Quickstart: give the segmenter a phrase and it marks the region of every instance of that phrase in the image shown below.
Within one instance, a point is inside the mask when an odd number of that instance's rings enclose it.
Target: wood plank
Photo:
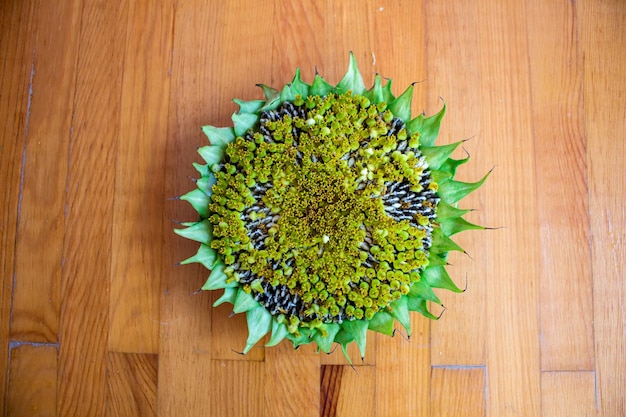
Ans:
[[[211,360],[211,373],[214,382],[209,390],[204,390],[207,396],[211,397],[210,403],[214,406],[207,415],[220,417],[263,416],[265,407],[263,397],[265,381],[262,362],[248,361],[237,361]]]
[[[324,365],[321,370],[320,385],[320,416],[329,417],[374,416],[376,411],[375,402],[375,396],[376,366],[364,366],[352,367],[345,365]]]
[[[484,158],[498,165],[497,169],[481,190],[485,203],[487,224],[507,227],[491,234],[491,238],[485,241],[484,253],[493,254],[486,262],[490,274],[486,284],[487,323],[486,336],[487,394],[487,415],[503,417],[522,415],[537,417],[540,413],[539,363],[538,322],[539,284],[538,280],[539,246],[532,134],[531,105],[528,70],[528,53],[524,2],[480,2],[477,10],[480,51],[479,56],[481,79],[479,84],[482,105],[481,116],[481,135],[487,144]]]
[[[296,68],[300,68],[304,82],[312,83],[316,68],[324,78],[326,69],[324,56],[330,52],[326,47],[326,34],[329,29],[327,25],[329,9],[332,5],[327,2],[294,2],[274,1],[274,15],[280,18],[281,23],[272,32],[272,66],[271,81],[275,88],[292,80]]]
[[[156,396],[158,369],[158,356],[153,354],[118,353],[110,352],[107,356],[107,416],[133,417],[148,417],[157,415],[156,402]]]
[[[426,47],[428,70],[425,85],[428,91],[428,115],[434,114],[440,110],[443,98],[447,105],[447,112],[441,126],[438,144],[454,143],[464,139],[473,138],[461,146],[468,152],[459,149],[453,157],[461,159],[471,155],[471,162],[459,169],[456,178],[461,181],[475,181],[480,178],[492,167],[494,162],[486,160],[482,147],[487,146],[481,132],[481,100],[476,87],[480,83],[478,27],[475,8],[472,4],[460,2],[425,2],[425,13],[428,17],[426,28]],[[436,293],[447,308],[441,320],[431,326],[431,364],[436,365],[480,365],[485,363],[485,342],[486,318],[485,290],[488,273],[486,268],[488,253],[484,249],[484,242],[492,237],[492,231],[472,231],[454,236],[454,240],[470,254],[471,258],[463,253],[450,253],[448,271],[461,289],[467,284],[467,292],[460,294],[438,289]],[[477,224],[486,225],[485,214],[490,208],[484,206],[484,190],[479,190],[461,201],[460,207],[478,210],[467,215],[467,220]]]
[[[259,99],[263,97],[262,92],[255,84],[268,82],[272,72],[271,28],[274,15],[274,6],[261,3],[232,2],[226,4],[220,18],[224,24],[215,36],[219,41],[214,51],[218,57],[209,80],[218,84],[206,86],[211,93],[211,103],[202,115],[201,125],[232,126],[231,114],[239,108],[226,105],[234,98],[246,100]],[[265,354],[262,342],[245,356],[238,353],[243,350],[248,334],[245,314],[240,314],[230,319],[226,319],[231,312],[231,305],[216,309],[212,317],[212,332],[220,337],[212,337],[212,358],[232,360],[263,360]],[[239,64],[236,57],[243,54],[253,66]],[[236,44],[236,54],[231,46]],[[230,109],[230,113],[224,113]],[[202,144],[206,144],[205,138]]]
[[[57,342],[59,326],[60,284],[62,264],[66,196],[67,163],[69,136],[71,121],[80,20],[81,0],[58,3],[52,2],[40,2],[37,7],[37,35],[32,70],[31,100],[28,109],[29,118],[26,138],[22,186],[15,265],[15,282],[11,333],[11,337],[16,340],[36,342]],[[55,109],[57,117],[50,117],[50,109]]]
[[[56,400],[57,346],[47,345],[16,344],[11,350],[7,405],[6,412],[7,417],[30,416],[56,416]]]
[[[105,414],[106,388],[106,353],[108,328],[109,288],[115,166],[119,128],[123,62],[128,8],[126,2],[86,1],[83,10],[73,118],[68,167],[66,232],[63,252],[64,262],[61,290],[62,294],[57,409],[59,415],[95,416]]]
[[[392,338],[383,335],[379,336],[377,341],[376,374],[376,417],[405,415],[409,411],[417,416],[428,416],[430,412],[430,345],[429,341],[431,324],[427,319],[416,313],[412,313],[413,332],[410,341],[405,340],[398,334]]]
[[[320,380],[320,358],[310,346],[302,346],[295,351],[291,342],[283,341],[279,345],[266,349],[264,367],[265,379],[264,396],[265,400],[264,404],[265,417],[284,416],[315,417],[320,416],[320,392],[319,388]]]
[[[607,416],[626,415],[626,373],[622,371],[626,366],[626,311],[624,307],[626,298],[626,287],[624,283],[626,256],[624,237],[626,233],[626,214],[624,207],[626,188],[624,177],[626,162],[626,142],[623,128],[626,117],[626,84],[622,70],[626,65],[626,10],[621,1],[608,1],[598,2],[584,1],[578,4],[577,15],[580,19],[582,52],[584,57],[583,68],[583,88],[589,176],[589,202],[592,245],[592,255],[595,356],[599,414]]]
[[[541,397],[542,415],[546,417],[553,416],[590,417],[596,415],[596,398],[595,373],[587,371],[580,371],[576,372],[541,372]]]
[[[536,166],[538,215],[541,240],[540,288],[541,300],[541,362],[543,370],[589,370],[594,368],[592,286],[588,205],[582,91],[578,37],[574,4],[565,2],[543,2],[533,0],[528,5],[530,68],[533,102],[534,137]]]
[[[377,417],[405,415],[430,415],[430,321],[418,314],[412,314],[412,335],[409,341],[405,340],[406,331],[402,328],[393,338],[382,335],[376,336],[376,389],[375,412]],[[363,59],[362,71],[367,85],[373,80],[373,75],[377,72],[393,79],[394,94],[400,95],[409,84],[426,78],[426,57],[424,53],[411,51],[420,50],[425,43],[425,30],[426,19],[423,2],[402,1],[369,2],[368,7],[371,14],[368,21],[374,29],[368,36],[371,42],[371,48]],[[413,114],[417,114],[424,109],[426,101],[426,89],[417,84],[413,97]],[[396,328],[401,327],[396,322]]]
[[[431,381],[431,417],[457,416],[472,417],[481,417],[485,416],[486,401],[485,394],[485,369],[481,367],[447,366],[438,366],[432,368]]]
[[[23,157],[26,128],[29,120],[30,89],[32,80],[33,54],[37,24],[35,18],[34,2],[7,2],[0,4],[0,29],[4,35],[0,39],[0,129],[2,139],[0,157],[0,195],[0,280],[0,409],[4,410],[7,378],[9,366],[9,351],[11,308],[15,270],[15,259],[17,228],[17,218],[19,214],[19,199],[21,191],[21,175],[23,168]]]
[[[147,353],[157,353],[159,336],[159,308],[161,265],[161,242],[164,198],[163,194],[164,172],[162,168],[165,157],[171,57],[171,43],[173,20],[173,3],[167,0],[157,2],[151,1],[130,2],[129,21],[123,77],[121,123],[116,166],[115,183],[110,301],[110,323],[108,349],[112,351]]]
[[[176,415],[183,409],[190,415],[210,415],[211,405],[204,384],[189,385],[191,381],[212,381],[211,366],[211,295],[207,293],[193,294],[201,287],[208,276],[208,272],[198,265],[173,266],[197,251],[197,244],[177,236],[170,230],[179,226],[174,222],[194,219],[197,215],[190,206],[179,201],[168,201],[165,206],[163,234],[160,318],[158,405],[159,414],[166,416]],[[197,174],[190,162],[200,160],[194,153],[197,148],[207,143],[200,130],[200,126],[213,122],[222,125],[226,122],[228,113],[227,104],[214,102],[212,91],[221,81],[212,75],[218,60],[205,58],[219,45],[217,38],[221,25],[219,19],[223,12],[224,2],[214,3],[211,8],[197,7],[191,2],[177,4],[174,24],[170,96],[169,102],[164,185],[164,198],[181,195],[193,188],[194,184],[189,178],[197,178]]]

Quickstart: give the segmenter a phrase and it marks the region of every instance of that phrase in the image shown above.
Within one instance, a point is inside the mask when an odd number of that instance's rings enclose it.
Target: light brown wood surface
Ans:
[[[626,416],[626,6],[622,0],[491,1],[367,0],[330,1],[8,0],[0,2],[0,403],[0,414],[8,416],[493,416]],[[200,266],[175,266],[194,253],[196,245],[173,234],[178,222],[195,219],[193,209],[174,198],[192,189],[197,147],[206,144],[200,125],[229,126],[235,98],[250,100],[263,97],[256,82],[280,87],[292,79],[296,66],[310,83],[316,70],[332,83],[339,82],[347,67],[348,51],[354,51],[367,86],[377,73],[393,79],[396,94],[415,81],[414,112],[436,113],[444,99],[448,107],[439,138],[442,144],[472,137],[463,145],[473,160],[459,169],[458,179],[471,182],[496,167],[484,186],[461,203],[475,209],[467,219],[495,229],[461,234],[457,239],[470,255],[451,254],[449,271],[466,293],[439,293],[447,310],[437,322],[414,314],[412,339],[371,335],[365,359],[347,367],[340,352],[319,356],[309,345],[294,351],[286,342],[272,348],[255,347],[246,357],[239,354],[247,339],[244,316],[229,317],[229,307],[211,308],[219,294],[196,293],[208,274]]]

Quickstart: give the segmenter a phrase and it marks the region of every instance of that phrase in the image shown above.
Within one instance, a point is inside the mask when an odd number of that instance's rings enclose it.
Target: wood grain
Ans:
[[[596,415],[596,395],[595,376],[594,372],[577,371],[563,372],[558,371],[556,372],[541,372],[541,402],[543,415],[550,416],[591,417]]]
[[[157,415],[157,404],[156,397],[157,391],[158,359],[157,355],[149,354],[121,353],[112,352],[107,355],[107,406],[106,415],[110,417],[151,417]]]
[[[626,413],[626,357],[624,263],[626,77],[626,14],[621,0],[500,2],[492,0],[449,3],[403,0],[181,2],[177,1],[29,0],[0,2],[0,231],[0,415],[15,415],[304,416],[330,415],[423,416],[449,415],[524,416],[590,415],[620,417]],[[316,354],[311,344],[294,351],[288,342],[267,349],[262,342],[247,355],[239,355],[248,334],[243,314],[229,319],[230,306],[210,307],[220,293],[197,292],[209,274],[202,266],[176,264],[194,254],[198,245],[171,232],[197,215],[188,204],[175,199],[194,187],[196,148],[207,144],[200,125],[228,126],[237,107],[230,99],[261,99],[256,82],[282,87],[300,66],[303,80],[311,82],[316,69],[332,84],[344,77],[350,49],[354,51],[366,85],[370,86],[376,73],[392,78],[395,95],[414,81],[413,114],[438,112],[443,97],[447,105],[438,144],[473,138],[464,144],[472,162],[459,168],[457,179],[472,182],[496,166],[483,188],[461,201],[461,208],[476,208],[467,219],[497,229],[454,236],[469,255],[451,254],[449,272],[466,293],[437,292],[448,309],[439,322],[414,314],[412,339],[368,334],[368,355],[360,362],[355,344],[350,349],[356,369],[347,366],[339,347],[332,355]],[[454,158],[466,157],[464,149],[457,149]]]
[[[312,82],[314,74],[312,69],[316,69],[322,74],[326,74],[325,61],[324,57],[331,51],[326,47],[325,36],[329,10],[332,6],[331,2],[325,1],[318,2],[274,2],[273,18],[279,23],[271,35],[272,43],[272,62],[278,64],[272,66],[271,85],[285,84],[291,80],[295,68],[301,68],[303,79],[308,82]],[[304,32],[309,36],[301,36]]]
[[[315,417],[320,416],[320,357],[311,346],[303,346],[294,352],[292,342],[284,341],[275,347],[266,349],[264,368],[265,373],[264,404],[264,417],[272,417],[277,415],[284,416]]]
[[[66,189],[67,183],[69,134],[72,120],[76,61],[78,48],[82,1],[76,0],[59,5],[53,2],[40,2],[36,10],[37,34],[33,49],[31,97],[27,110],[29,115],[23,162],[23,173],[15,267],[16,284],[13,297],[11,337],[18,340],[36,342],[57,342],[59,329],[60,287],[65,229]],[[57,117],[50,117],[51,108],[59,112]],[[58,49],[51,45],[65,45]],[[59,20],[67,23],[59,26]]]
[[[429,320],[416,313],[412,314],[413,332],[410,340],[406,340],[399,334],[392,338],[382,336],[378,338],[378,350],[376,360],[376,403],[376,416],[396,416],[410,411],[416,416],[428,416],[430,412],[430,352],[429,333],[430,325]]]
[[[361,416],[366,417],[376,415],[375,400],[375,366],[363,366],[351,367],[344,365],[323,365],[321,371],[320,386],[321,390],[320,399],[320,416],[327,417],[353,417]]]
[[[426,44],[428,72],[424,85],[428,92],[427,105],[427,115],[436,114],[445,101],[448,109],[440,130],[441,144],[452,143],[471,138],[454,154],[454,158],[461,159],[470,155],[471,162],[459,168],[457,178],[463,181],[475,181],[483,176],[493,165],[494,161],[487,158],[483,151],[489,144],[481,131],[481,117],[482,105],[480,97],[472,92],[476,84],[481,82],[479,54],[478,25],[476,10],[456,2],[425,2],[425,14],[430,17],[426,23]],[[465,293],[457,294],[446,291],[437,291],[438,296],[447,308],[441,320],[431,326],[431,360],[433,365],[483,365],[485,361],[486,297],[486,282],[491,279],[485,266],[490,253],[484,249],[484,245],[497,231],[485,231],[473,233],[463,233],[454,236],[454,240],[471,254],[450,253],[448,272],[460,288],[468,287]],[[487,226],[484,214],[492,208],[484,205],[485,191],[479,190],[461,201],[459,207],[477,210],[467,215],[468,221]],[[451,71],[451,67],[463,70]]]
[[[458,416],[462,415],[468,417],[474,416],[481,417],[485,415],[485,369],[478,367],[455,367],[433,367],[431,377],[431,400],[432,404],[431,417]]]
[[[541,311],[541,362],[543,370],[593,370],[594,358],[592,316],[592,286],[587,186],[586,145],[583,131],[582,84],[574,4],[531,1],[528,8],[530,73],[532,88],[536,182],[541,255],[540,297]],[[569,332],[569,328],[576,328],[577,332]],[[544,129],[545,125],[551,125],[552,129]]]
[[[599,414],[605,416],[626,415],[626,373],[622,371],[626,366],[626,287],[624,283],[626,256],[624,237],[626,233],[626,212],[624,208],[624,198],[626,191],[624,176],[626,164],[626,141],[623,127],[626,119],[626,83],[621,70],[626,64],[626,10],[620,1],[584,2],[579,5],[578,14],[581,18],[581,45],[584,58],[583,68],[583,88],[587,142],[587,158],[589,169],[589,204],[592,245],[592,253],[595,359]]]
[[[0,157],[0,196],[0,280],[0,406],[4,406],[7,389],[7,378],[9,366],[9,350],[11,315],[11,308],[14,287],[17,228],[17,218],[19,214],[19,200],[21,185],[21,174],[23,167],[24,142],[28,117],[33,60],[33,47],[35,40],[36,24],[34,20],[35,12],[33,2],[12,2],[0,4],[0,25],[3,35],[0,39],[0,62],[2,66],[0,72],[0,130],[2,139]]]
[[[129,3],[129,22],[125,50],[120,119],[121,124],[116,163],[111,271],[110,323],[108,349],[112,351],[148,353],[157,353],[159,336],[159,295],[164,206],[163,189],[164,172],[162,168],[165,159],[167,120],[171,59],[171,29],[173,25],[173,7],[170,1],[140,1]]]
[[[73,117],[68,158],[67,211],[63,256],[64,260],[61,289],[62,301],[61,308],[57,414],[64,415],[96,416],[104,414],[106,409],[106,355],[108,327],[109,287],[115,165],[119,124],[124,46],[128,8],[125,2],[117,4],[104,1],[87,1],[82,10],[79,54],[78,58]],[[122,27],[115,31],[106,30],[117,23]]]
[[[209,389],[203,390],[209,398],[213,408],[210,411],[210,415],[230,417],[248,416],[252,417],[264,415],[264,405],[263,396],[265,381],[262,362],[253,361],[235,361],[211,360],[211,373],[215,379],[215,383],[207,385]]]
[[[492,254],[493,259],[487,261],[490,272],[486,287],[488,296],[487,303],[486,354],[488,402],[487,415],[507,417],[521,415],[540,416],[539,387],[540,353],[537,338],[539,330],[537,308],[539,301],[538,287],[539,242],[530,108],[531,104],[526,29],[526,13],[523,2],[484,2],[479,5],[477,10],[480,50],[479,57],[481,77],[481,135],[489,145],[485,150],[486,158],[499,166],[481,190],[489,211],[486,215],[486,223],[507,227],[500,233],[493,233],[485,245],[486,252]]]
[[[192,381],[210,381],[212,377],[210,364],[211,320],[210,294],[194,294],[206,280],[207,272],[196,265],[174,267],[179,262],[194,254],[198,246],[194,243],[177,237],[171,230],[178,222],[193,219],[193,211],[191,207],[178,201],[169,201],[165,206],[163,234],[159,346],[158,405],[159,415],[174,416],[181,410],[185,410],[191,415],[210,415],[211,410],[206,392],[194,389],[179,389]],[[209,109],[213,98],[207,92],[212,91],[209,75],[214,68],[205,66],[205,58],[201,52],[206,40],[212,41],[219,35],[218,24],[223,3],[215,4],[213,8],[197,8],[191,3],[179,3],[175,10],[170,93],[168,115],[164,187],[164,198],[179,196],[194,187],[191,180],[197,173],[190,164],[197,147],[204,143],[199,126],[207,123],[199,109]],[[212,48],[216,47],[218,41],[214,41]]]
[[[409,414],[426,417],[430,412],[430,320],[418,314],[411,314],[412,334],[410,341],[406,341],[406,331],[396,322],[397,334],[392,338],[380,335],[377,340],[375,383],[376,391],[375,412],[377,417]],[[386,1],[369,3],[370,17],[373,26],[372,49],[371,53],[359,62],[373,63],[370,72],[373,81],[374,72],[379,72],[381,76],[393,78],[395,96],[400,95],[409,83],[425,80],[427,72],[427,55],[422,48],[426,42],[426,23],[425,2],[397,1]],[[412,107],[414,115],[425,109],[427,89],[418,84],[414,90]]]
[[[57,388],[57,346],[45,345],[34,345],[24,344],[11,347],[11,364],[9,376],[8,405],[6,415],[10,417],[29,416],[56,416]]]
[[[217,32],[218,46],[212,72],[207,74],[207,80],[211,86],[212,92],[210,104],[198,113],[203,125],[225,126],[232,125],[232,121],[228,119],[238,108],[231,103],[231,108],[226,107],[221,103],[228,103],[235,97],[246,101],[262,98],[262,92],[255,84],[268,82],[271,75],[271,26],[275,8],[260,2],[247,4],[246,13],[242,14],[240,4],[227,2],[220,16],[224,26]],[[244,356],[239,353],[243,350],[248,334],[245,315],[241,314],[226,320],[232,311],[230,304],[216,310],[212,317],[212,326],[217,337],[212,339],[212,358],[234,360],[262,360],[265,354],[263,344],[259,343],[248,355]],[[233,67],[227,64],[233,52],[225,45],[236,45],[237,53],[247,57],[252,64],[252,68],[244,65]],[[207,144],[206,138],[202,138],[202,144]]]

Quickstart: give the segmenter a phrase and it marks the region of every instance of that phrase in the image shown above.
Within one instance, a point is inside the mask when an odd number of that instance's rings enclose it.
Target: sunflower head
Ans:
[[[224,290],[215,304],[232,303],[234,313],[246,313],[249,335],[243,353],[247,353],[265,334],[272,333],[266,346],[273,346],[286,338],[296,346],[315,342],[319,351],[329,352],[336,342],[347,356],[347,345],[355,341],[364,356],[368,329],[393,336],[396,319],[411,334],[410,310],[432,319],[436,318],[428,309],[427,302],[441,303],[432,288],[461,291],[450,278],[445,268],[448,251],[463,250],[449,237],[460,231],[483,228],[465,221],[462,216],[468,211],[457,208],[457,202],[482,184],[487,176],[473,184],[453,180],[457,167],[468,160],[449,157],[462,142],[441,146],[434,146],[446,105],[435,116],[411,118],[412,84],[398,97],[393,96],[390,79],[384,84],[378,74],[371,89],[366,89],[352,53],[347,75],[334,87],[317,74],[311,84],[303,83],[298,69],[292,82],[277,90],[261,84],[265,99],[252,101],[234,100],[241,108],[232,116],[233,127],[202,127],[211,144],[198,150],[205,164],[194,164],[200,175],[194,190],[182,196],[198,213],[200,219],[175,232],[200,243],[198,253],[182,263],[200,262],[211,272],[202,290]]]

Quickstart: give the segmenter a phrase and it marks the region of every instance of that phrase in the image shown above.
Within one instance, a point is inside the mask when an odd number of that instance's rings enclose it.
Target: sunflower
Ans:
[[[200,219],[175,233],[201,243],[197,254],[181,263],[201,263],[211,272],[202,290],[224,290],[214,305],[233,303],[233,313],[246,313],[249,336],[242,353],[246,353],[269,332],[268,347],[288,338],[295,347],[314,342],[318,351],[330,352],[335,342],[340,345],[348,361],[347,346],[355,341],[364,357],[368,330],[393,336],[395,320],[411,335],[410,311],[416,311],[429,318],[437,319],[428,309],[428,302],[441,303],[432,288],[440,288],[460,292],[445,269],[449,251],[464,251],[449,237],[460,231],[483,228],[462,219],[467,210],[457,208],[458,201],[482,185],[488,174],[475,184],[453,180],[458,166],[469,160],[450,158],[462,141],[442,146],[434,146],[446,105],[434,116],[411,118],[412,84],[397,98],[392,93],[392,82],[376,75],[372,88],[366,90],[354,56],[350,54],[349,71],[335,87],[316,74],[311,84],[304,83],[297,69],[292,82],[277,90],[261,84],[265,99],[250,101],[233,100],[241,107],[232,117],[233,127],[202,127],[211,144],[197,149],[205,164],[194,164],[200,175],[195,189],[179,198],[192,204]]]

